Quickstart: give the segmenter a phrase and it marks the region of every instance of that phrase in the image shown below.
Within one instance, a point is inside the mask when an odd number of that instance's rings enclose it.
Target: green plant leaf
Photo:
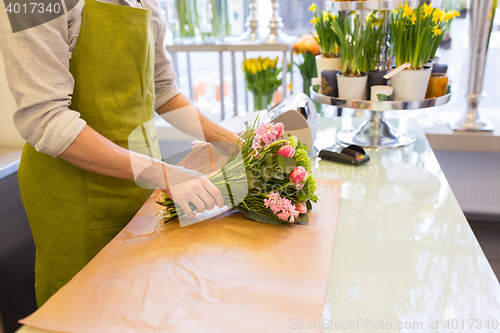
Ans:
[[[285,167],[284,171],[287,175],[288,174],[294,170],[297,165],[297,162],[292,158],[284,157]]]
[[[250,170],[246,170],[247,184],[248,189],[253,189],[254,185],[255,177],[252,171]]]
[[[239,206],[235,208],[240,211],[242,213],[248,218],[254,220],[258,222],[265,223],[280,225],[285,224],[289,224],[289,223],[285,221],[281,222],[278,218],[274,219],[266,215],[260,214],[254,211],[247,210],[246,208]],[[272,214],[272,212],[269,213]]]
[[[378,101],[388,101],[389,99],[389,97],[387,95],[383,94],[377,94],[377,97]]]
[[[306,201],[309,197],[307,192],[303,189],[302,189],[298,191],[297,196],[298,201]]]
[[[282,169],[280,170],[285,170],[285,165],[286,167],[284,157],[281,155],[277,155],[277,165]]]
[[[306,202],[306,206],[308,210],[312,210],[312,204],[310,200],[307,200]]]
[[[271,173],[273,170],[274,169],[270,166],[266,166],[262,168],[261,169],[262,173],[262,177],[267,183],[271,178]]]
[[[275,179],[282,180],[284,180],[284,175],[282,169],[279,167],[276,168],[276,169],[271,172],[271,176]]]
[[[273,160],[271,152],[268,152],[265,156],[264,160],[265,160],[266,165],[272,167],[273,165]]]

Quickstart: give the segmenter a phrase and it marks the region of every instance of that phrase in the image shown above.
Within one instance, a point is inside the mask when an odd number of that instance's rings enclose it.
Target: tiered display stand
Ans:
[[[419,109],[443,105],[450,101],[451,93],[437,98],[418,101],[380,101],[376,102],[356,100],[348,100],[324,95],[312,87],[310,89],[312,100],[324,104],[331,105],[341,108],[350,108],[369,111],[369,118],[356,129],[342,131],[337,134],[337,138],[342,144],[347,145],[355,144],[360,146],[378,149],[398,148],[415,143],[415,136],[408,132],[396,128],[386,121],[384,113],[388,111]],[[410,6],[418,6],[418,1],[412,0],[408,1],[390,0],[384,0],[380,1],[327,1],[327,10],[339,12],[356,10],[357,11],[390,10],[398,8],[398,5],[406,3]],[[381,57],[379,63],[379,68],[385,68],[387,61],[387,53],[388,49],[384,43],[381,50]],[[388,23],[386,20],[385,25],[386,32]],[[385,17],[388,21],[389,16]],[[385,41],[389,38],[387,35]]]

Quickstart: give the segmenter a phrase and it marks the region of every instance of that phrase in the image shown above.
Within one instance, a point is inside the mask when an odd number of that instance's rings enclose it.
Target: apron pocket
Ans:
[[[87,182],[88,186],[88,192],[90,229],[95,230],[110,227],[123,227],[127,225],[153,192],[153,190],[139,187],[135,182],[118,178],[106,176],[90,172],[88,172]]]

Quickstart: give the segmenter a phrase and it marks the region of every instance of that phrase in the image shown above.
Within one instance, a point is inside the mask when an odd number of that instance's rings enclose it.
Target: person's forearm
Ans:
[[[62,153],[58,157],[80,168],[100,174],[130,180],[137,180],[153,184],[161,188],[165,188],[162,166],[162,162],[154,160],[147,156],[132,152],[121,147],[115,144],[88,126],[86,126],[83,130],[67,149]],[[147,167],[148,173],[142,173],[140,180],[138,173],[145,170]],[[134,162],[134,167],[131,166]]]
[[[181,94],[180,93],[155,111],[175,127],[184,132],[200,139],[204,139],[208,142],[225,142],[233,144],[237,143],[238,137],[235,133],[223,128],[209,119],[200,112],[188,98]],[[196,131],[196,125],[197,121],[201,124],[202,132]],[[181,110],[178,115],[171,116],[168,113],[177,110]],[[194,115],[187,111],[188,106],[195,109]],[[186,112],[180,109],[186,108]],[[202,133],[204,137],[199,137]]]
[[[170,165],[143,155],[127,150],[115,144],[88,126],[86,126],[68,148],[58,157],[80,168],[104,175],[152,184],[160,188],[181,207],[184,213],[190,218],[194,218],[195,214],[191,209],[189,203],[194,204],[198,212],[202,212],[206,209],[213,209],[216,203],[219,207],[224,207],[224,199],[220,191],[209,181],[207,177],[195,171],[186,169],[182,167]]]

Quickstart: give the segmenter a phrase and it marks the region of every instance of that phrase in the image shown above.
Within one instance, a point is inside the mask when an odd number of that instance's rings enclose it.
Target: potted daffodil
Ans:
[[[337,16],[327,11],[320,11],[316,4],[312,3],[308,10],[312,11],[314,16],[311,22],[314,26],[316,30],[316,34],[314,37],[320,46],[320,54],[316,56],[317,74],[319,78],[322,70],[341,70],[341,61],[337,50],[338,40],[331,28],[331,22],[337,19]]]
[[[364,100],[366,96],[366,91],[367,77],[366,73],[362,72],[363,60],[362,56],[367,40],[367,35],[364,27],[360,22],[359,16],[355,12],[351,12],[340,19],[331,21],[331,28],[336,35],[339,41],[338,47],[341,59],[341,72],[337,78],[338,83],[339,97],[343,99],[358,100]],[[352,23],[349,16],[353,16]]]
[[[415,9],[405,4],[405,6],[394,11],[391,18],[390,28],[390,32],[392,43],[392,53],[396,59],[396,68],[404,64],[409,64],[408,68],[396,74],[392,78],[392,85],[394,89],[393,100],[403,101],[424,100],[432,68],[424,65],[430,58],[435,44],[441,37],[442,31],[442,25],[444,21],[444,13],[439,9],[426,4],[421,4]]]
[[[364,26],[363,33],[363,37],[365,40],[365,46],[362,52],[361,71],[367,73],[368,78],[367,81],[367,99],[370,99],[371,91],[371,87],[375,85],[387,85],[387,80],[383,76],[389,72],[385,68],[381,69],[377,69],[377,65],[380,58],[381,46],[386,42],[385,37],[386,35],[383,28],[386,16],[386,12],[373,11],[370,15],[367,16]]]

